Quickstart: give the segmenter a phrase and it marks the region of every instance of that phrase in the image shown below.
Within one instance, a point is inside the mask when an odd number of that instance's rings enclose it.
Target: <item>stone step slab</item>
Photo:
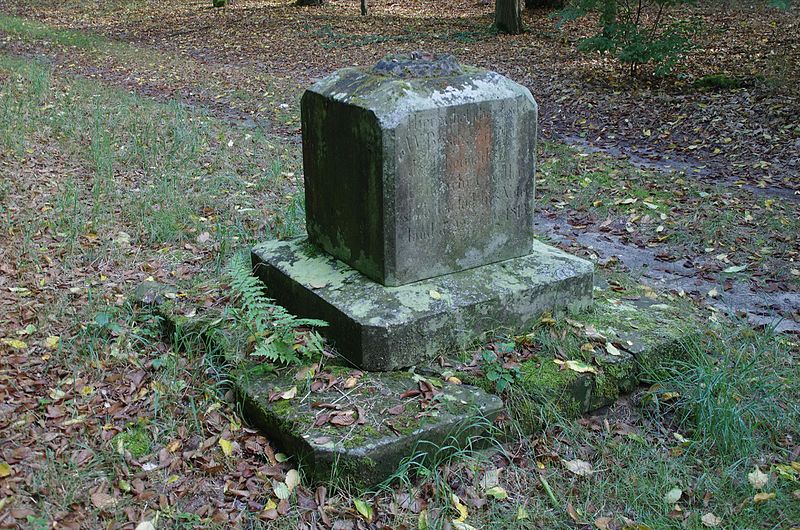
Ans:
[[[271,241],[256,246],[251,253],[255,273],[265,284],[268,295],[294,315],[325,320],[330,325],[320,330],[339,353],[361,369],[373,371],[387,371],[428,364],[436,355],[466,347],[487,333],[502,329],[511,333],[528,329],[542,312],[575,311],[589,307],[592,298],[593,264],[537,241],[533,241],[531,254],[397,287],[387,287],[373,281],[353,268],[320,251],[303,239]]]

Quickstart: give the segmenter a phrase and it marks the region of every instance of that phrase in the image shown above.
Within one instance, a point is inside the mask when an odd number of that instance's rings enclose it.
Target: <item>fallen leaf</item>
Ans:
[[[664,501],[668,504],[673,504],[677,503],[680,499],[682,495],[682,490],[679,488],[673,488],[667,492],[664,496]]]
[[[743,271],[747,269],[748,265],[746,263],[745,265],[735,266],[728,267],[721,272],[731,274],[734,273],[738,273]]]
[[[594,524],[597,529],[602,530],[609,530],[611,523],[613,519],[610,517],[599,517],[594,520]]]
[[[518,506],[518,507],[516,519],[518,520],[522,520],[526,519],[530,516],[529,515],[526,508],[523,505]]]
[[[90,496],[92,504],[98,509],[105,511],[110,509],[117,505],[117,500],[113,497],[105,493],[98,492],[94,493]]]
[[[777,495],[773,492],[768,493],[764,492],[763,492],[756,494],[753,498],[753,502],[756,503],[762,503],[772,499]]]
[[[280,397],[285,400],[289,400],[295,397],[297,393],[297,388],[298,387],[294,386],[292,388],[280,394]]]
[[[433,289],[432,288],[429,292],[430,297],[436,300],[441,300],[442,296],[439,292]]]
[[[273,484],[273,490],[276,496],[280,500],[285,500],[289,498],[291,493],[286,483],[282,482],[277,482]]]
[[[353,425],[356,421],[355,415],[355,411],[350,410],[336,413],[330,415],[329,423],[339,426],[348,426]]]
[[[499,475],[501,470],[497,468],[493,468],[487,470],[481,480],[480,484],[482,489],[487,490],[496,486],[499,484]]]
[[[460,498],[456,494],[452,493],[451,496],[451,501],[453,506],[459,514],[459,517],[454,521],[462,522],[466,519],[468,515],[468,511],[466,505],[462,504]]]
[[[397,405],[388,409],[387,410],[388,413],[392,415],[398,415],[402,414],[405,410],[405,404],[401,403]]]
[[[358,512],[367,522],[371,522],[373,518],[374,512],[372,506],[366,502],[359,499],[354,499],[354,503],[355,507]]]
[[[762,489],[767,483],[769,479],[769,475],[761,472],[757,466],[752,472],[747,475],[748,480],[753,488],[758,489]]]
[[[300,477],[298,471],[295,469],[290,469],[286,475],[285,482],[290,492],[294,490],[300,483]]]
[[[704,526],[709,527],[716,527],[720,525],[723,520],[710,512],[705,514],[700,518]]]
[[[4,461],[0,463],[0,478],[4,478],[10,476],[12,473],[12,469],[11,465]]]
[[[155,524],[151,521],[142,521],[136,526],[135,530],[154,530],[156,529]]]
[[[578,459],[568,461],[566,460],[562,460],[565,467],[571,472],[576,475],[581,476],[588,476],[594,473],[592,465],[588,462]]]
[[[605,346],[606,350],[610,355],[615,356],[620,356],[621,352],[610,342],[606,342]]]
[[[571,502],[567,502],[566,509],[567,513],[574,522],[579,523],[581,522],[581,518],[580,516],[575,509],[572,503]]]
[[[4,343],[14,349],[27,349],[27,344],[23,341],[18,339],[8,338],[3,338],[0,342]]]
[[[232,455],[233,447],[232,442],[228,440],[220,438],[218,442],[222,450],[224,455],[228,457]]]
[[[569,369],[579,373],[593,373],[597,374],[597,370],[593,367],[581,361],[576,360],[572,360],[564,361],[560,359],[555,359],[552,361],[561,366],[564,366]]]
[[[507,499],[508,495],[505,489],[499,486],[494,486],[486,490],[486,494],[492,497],[497,500]]]

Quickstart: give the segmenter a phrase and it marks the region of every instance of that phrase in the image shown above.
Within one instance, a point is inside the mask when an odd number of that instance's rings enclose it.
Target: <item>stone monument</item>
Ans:
[[[371,68],[345,68],[308,88],[301,102],[308,239],[265,242],[252,250],[254,269],[276,301],[295,314],[326,320],[331,325],[323,331],[339,352],[360,368],[371,370],[398,369],[425,362],[441,352],[469,344],[487,331],[517,332],[529,327],[543,311],[586,308],[591,302],[593,265],[535,240],[533,236],[534,183],[537,106],[528,89],[496,73],[460,64],[451,57],[416,54],[384,58]]]

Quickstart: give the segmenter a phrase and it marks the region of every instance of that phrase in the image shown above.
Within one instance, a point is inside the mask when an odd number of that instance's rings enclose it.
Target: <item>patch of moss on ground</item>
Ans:
[[[137,459],[150,454],[152,447],[152,441],[150,435],[144,426],[140,424],[135,424],[130,426],[123,431],[114,436],[111,441],[112,447],[116,450],[121,446]]]

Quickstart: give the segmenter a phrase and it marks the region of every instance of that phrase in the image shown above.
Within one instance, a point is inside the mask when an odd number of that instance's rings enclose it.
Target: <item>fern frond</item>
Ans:
[[[309,357],[323,352],[323,340],[316,331],[304,332],[305,341],[298,341],[299,335],[295,328],[302,327],[318,327],[327,326],[326,322],[318,319],[300,318],[293,315],[265,295],[261,281],[252,274],[249,257],[245,252],[232,257],[226,268],[226,273],[229,278],[231,288],[238,296],[241,308],[233,311],[234,318],[248,329],[256,340],[255,348],[251,355],[264,358],[274,363],[287,364],[298,364],[302,362],[302,357]]]

